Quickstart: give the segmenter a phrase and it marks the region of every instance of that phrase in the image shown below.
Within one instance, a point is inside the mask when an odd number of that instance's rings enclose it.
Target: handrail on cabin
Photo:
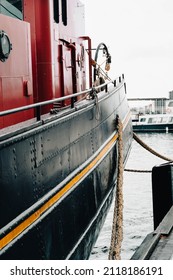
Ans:
[[[108,89],[107,88],[108,84],[113,83],[114,87],[118,86],[117,85],[117,79],[120,84],[124,78],[124,74],[123,73],[121,78],[121,76],[115,79],[105,83],[98,86],[93,87],[89,89],[76,93],[62,97],[56,98],[51,100],[40,102],[33,104],[20,107],[12,109],[7,110],[0,112],[0,117],[19,112],[27,110],[36,108],[36,117],[38,122],[41,118],[41,107],[47,105],[52,104],[55,102],[60,102],[69,99],[71,99],[71,108],[75,107],[74,106],[74,98],[79,96],[85,94],[92,92],[93,90],[97,90],[101,88],[105,87],[105,89],[106,93]]]

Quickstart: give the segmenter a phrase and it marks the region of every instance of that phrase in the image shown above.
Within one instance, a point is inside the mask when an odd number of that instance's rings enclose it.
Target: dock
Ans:
[[[131,260],[173,260],[173,162],[168,163],[164,164],[154,167],[152,171],[152,184],[153,206],[153,210],[154,228],[153,232],[149,233],[141,244],[137,249],[131,258]]]
[[[156,229],[152,233],[148,234],[142,243],[133,255],[131,259],[134,260],[169,260],[173,259],[173,205],[162,221]]]

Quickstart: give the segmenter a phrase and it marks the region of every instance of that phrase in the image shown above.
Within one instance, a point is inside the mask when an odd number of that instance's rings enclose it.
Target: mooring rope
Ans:
[[[133,131],[133,138],[142,146],[147,150],[156,156],[166,161],[173,161],[173,159],[171,159],[163,155],[162,155],[150,147],[145,143],[140,139],[142,138],[139,138]]]
[[[124,171],[123,162],[123,143],[122,136],[123,126],[121,121],[118,116],[117,118],[118,126],[117,125],[118,131],[118,166],[117,183],[116,190],[115,203],[113,217],[112,231],[111,240],[108,259],[111,260],[120,260],[121,258],[120,253],[121,255],[121,245],[123,238],[123,169]]]
[[[144,142],[143,141],[140,137],[136,135],[137,134],[133,132],[133,137],[135,141],[141,145],[141,146],[154,155],[166,161],[171,162],[173,161],[173,159],[171,159],[159,153],[153,149]],[[153,171],[149,170],[145,170],[131,169],[124,169],[124,171],[131,172],[147,173],[151,173]]]

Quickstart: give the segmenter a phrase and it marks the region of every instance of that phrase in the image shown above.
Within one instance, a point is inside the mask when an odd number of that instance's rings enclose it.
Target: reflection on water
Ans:
[[[130,259],[137,247],[138,247],[149,232],[153,231],[152,204],[151,181],[151,173],[136,173],[124,172],[124,205],[123,238],[121,258],[124,259]],[[130,169],[151,170],[153,166],[163,163],[165,163],[165,161],[153,155],[140,146],[136,141],[133,141],[132,148],[126,167]],[[150,146],[158,152],[170,158],[173,158],[173,133],[138,133],[138,135],[146,144]],[[106,221],[90,257],[90,259],[108,259],[108,252],[110,244],[112,221],[114,202],[110,210]]]

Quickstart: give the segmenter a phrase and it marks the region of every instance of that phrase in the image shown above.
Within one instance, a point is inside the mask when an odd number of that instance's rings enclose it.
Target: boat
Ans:
[[[124,75],[111,79],[108,74],[111,61],[111,56],[105,43],[101,43],[93,50],[91,38],[85,35],[85,26],[84,7],[83,3],[77,0],[39,0],[35,1],[27,0],[0,0],[0,157],[0,259],[7,260],[62,260],[66,259],[79,260],[88,259],[94,244],[105,220],[116,191],[116,185],[118,162],[118,141],[119,135],[117,121],[122,122],[123,160],[125,165],[130,151],[132,140],[132,126],[130,110],[127,100],[126,86]],[[104,64],[100,67],[99,60],[104,55]]]
[[[138,115],[138,117],[133,119],[132,118],[133,130],[135,132],[172,132],[173,130],[173,114],[146,114],[142,115]]]

